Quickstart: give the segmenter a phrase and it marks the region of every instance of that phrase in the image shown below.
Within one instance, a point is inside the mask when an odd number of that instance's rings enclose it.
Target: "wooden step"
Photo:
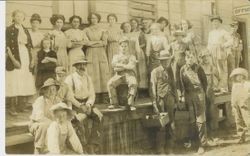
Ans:
[[[6,145],[5,145],[6,147],[10,146],[19,145],[17,144],[22,144],[26,143],[31,142],[34,140],[33,136],[29,133],[23,133],[23,134],[8,136],[6,138]]]

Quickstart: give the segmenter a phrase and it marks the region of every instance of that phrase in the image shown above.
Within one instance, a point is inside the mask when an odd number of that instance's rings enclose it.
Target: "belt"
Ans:
[[[88,99],[87,98],[83,99],[75,98],[78,102],[82,103],[86,103]]]

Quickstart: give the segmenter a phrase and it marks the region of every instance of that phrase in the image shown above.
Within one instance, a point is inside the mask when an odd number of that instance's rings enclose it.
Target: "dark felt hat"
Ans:
[[[211,17],[210,19],[211,23],[213,20],[219,20],[222,24],[223,21],[219,15],[215,15]]]

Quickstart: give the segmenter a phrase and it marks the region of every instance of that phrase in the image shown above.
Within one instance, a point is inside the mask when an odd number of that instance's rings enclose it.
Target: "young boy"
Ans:
[[[70,121],[73,117],[73,114],[71,108],[66,105],[67,104],[61,102],[54,105],[50,108],[54,116],[54,120],[50,125],[47,131],[47,147],[50,154],[75,154],[73,153],[83,154],[83,151],[82,146],[79,139],[76,134]],[[66,140],[68,140],[71,145],[73,151],[72,151],[68,148],[66,144]]]
[[[129,42],[130,41],[126,38],[122,38],[119,42],[120,46],[120,53],[114,56],[112,61],[112,65],[114,69],[115,73],[115,75],[111,78],[107,84],[108,91],[111,105],[107,108],[112,109],[119,106],[117,97],[116,88],[118,86],[123,83],[129,84],[128,85],[129,89],[128,94],[128,105],[130,110],[134,110],[137,109],[133,106],[134,104],[134,99],[137,91],[137,87],[136,72],[135,73],[137,59],[136,61],[135,56],[131,55],[128,50]]]
[[[250,82],[246,81],[248,77],[248,73],[246,69],[242,68],[235,68],[230,75],[230,79],[232,79],[233,83],[232,88],[232,92],[231,101],[235,118],[236,124],[237,132],[240,137],[238,143],[244,143],[246,138],[246,133],[248,129],[249,131],[250,125],[250,114],[249,107],[250,109],[249,103],[250,103],[249,99],[250,95]]]

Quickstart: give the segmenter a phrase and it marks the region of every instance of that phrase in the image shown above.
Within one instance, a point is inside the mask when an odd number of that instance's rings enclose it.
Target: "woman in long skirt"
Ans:
[[[109,22],[109,26],[107,30],[107,53],[109,65],[110,71],[112,74],[113,76],[114,72],[111,64],[112,62],[113,56],[119,52],[119,44],[118,42],[122,35],[122,33],[118,26],[117,28],[115,24],[118,21],[117,16],[114,14],[109,14],[107,17],[107,21]]]
[[[110,77],[110,73],[109,69],[107,56],[106,54],[107,36],[106,32],[100,28],[101,27],[97,24],[100,22],[101,17],[99,14],[95,13],[91,13],[88,18],[89,21],[91,25],[87,28],[84,30],[84,34],[87,48],[86,52],[86,56],[87,60],[91,62],[87,66],[87,71],[90,76],[92,80],[94,85],[94,89],[96,93],[106,93],[107,91],[107,83]]]
[[[32,71],[34,76],[36,76],[37,72],[37,54],[40,49],[41,49],[41,42],[44,36],[44,35],[40,30],[40,26],[42,21],[40,15],[35,13],[35,14],[32,15],[30,21],[31,26],[31,30],[29,32],[30,34],[33,47],[32,51],[31,49],[32,59],[31,65]]]
[[[79,29],[79,27],[82,22],[82,18],[79,16],[73,15],[75,16],[70,17],[70,19],[69,20],[72,26],[73,27],[65,32],[65,33],[67,37],[68,38],[70,39],[72,46],[68,53],[69,61],[69,72],[71,73],[75,71],[74,67],[72,65],[73,63],[77,58],[84,57],[84,51],[82,49],[84,36],[83,38],[83,31]]]
[[[30,67],[31,59],[31,54],[30,49],[32,48],[32,44],[30,35],[28,31],[22,24],[25,18],[25,13],[19,10],[12,12],[13,24],[6,29],[6,47],[7,51],[6,58],[6,93],[7,101],[10,105],[9,113],[12,115],[17,115],[17,105],[20,112],[25,110],[25,105],[28,99],[27,97],[35,94],[36,92],[34,78],[31,71]]]
[[[70,41],[62,31],[62,28],[64,24],[65,20],[64,16],[59,14],[54,14],[50,19],[51,24],[54,26],[54,30],[50,31],[49,34],[51,36],[52,40],[52,50],[54,50],[57,54],[57,64],[60,66],[64,66],[68,73],[68,59],[67,48],[72,46]]]

